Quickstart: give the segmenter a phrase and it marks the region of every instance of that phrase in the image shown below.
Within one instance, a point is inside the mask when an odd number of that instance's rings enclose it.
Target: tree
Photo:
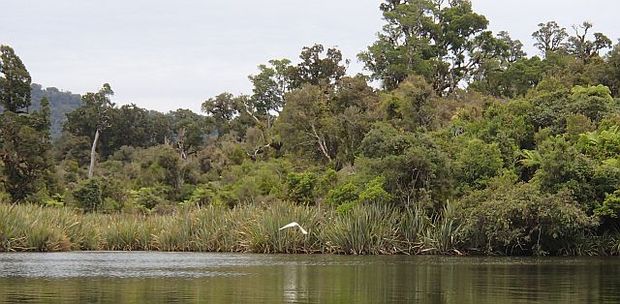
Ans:
[[[422,204],[430,199],[434,203],[441,202],[449,192],[452,181],[452,171],[449,158],[446,154],[429,135],[420,133],[403,132],[386,123],[377,123],[372,130],[368,132],[360,146],[360,154],[355,163],[362,175],[372,177],[381,176],[385,178],[386,191],[396,197],[402,205]]]
[[[335,48],[330,48],[326,50],[322,44],[316,44],[310,47],[304,47],[300,55],[301,62],[295,67],[292,77],[292,87],[299,88],[304,84],[321,85],[333,85],[346,74],[346,66],[341,64],[343,59],[341,51]],[[321,55],[325,52],[325,57],[321,59]],[[345,64],[350,63],[346,59]]]
[[[264,64],[258,65],[259,73],[248,77],[253,85],[252,94],[249,101],[256,113],[269,119],[274,112],[279,115],[286,102],[286,94],[293,90],[301,88],[304,84],[321,85],[334,85],[345,76],[349,60],[343,60],[341,51],[335,48],[326,49],[321,43],[303,47],[299,56],[301,60],[297,65],[293,65],[289,59],[269,60],[268,65]],[[230,96],[221,96],[231,98]]]
[[[337,148],[335,134],[335,118],[330,115],[328,97],[322,87],[313,85],[306,84],[301,89],[291,92],[287,97],[288,102],[278,120],[278,127],[281,138],[286,149],[292,151],[315,158],[322,159],[331,162],[337,153]]]
[[[176,145],[176,149],[183,160],[187,159],[189,155],[195,154],[199,149],[211,132],[207,119],[203,116],[186,109],[178,109],[167,114],[170,120],[170,124],[172,129],[172,142]]]
[[[225,135],[230,129],[230,125],[234,117],[239,114],[237,102],[233,94],[225,92],[218,95],[203,102],[201,110],[214,120],[219,136]]]
[[[543,79],[548,63],[542,60],[539,57],[535,56],[530,58],[521,58],[504,66],[499,63],[492,63],[479,72],[482,72],[468,88],[483,92],[498,97],[502,97],[513,98],[521,96],[525,96],[528,91],[536,86]]]
[[[96,153],[97,147],[101,133],[106,129],[110,127],[111,119],[111,112],[114,106],[109,97],[114,94],[109,84],[105,83],[97,93],[88,93],[82,96],[82,106],[67,115],[68,120],[64,128],[75,135],[82,135],[90,137],[92,141],[91,153],[88,177],[92,179],[94,172],[94,168],[96,160]]]
[[[611,51],[606,57],[605,71],[602,76],[601,82],[608,87],[609,87],[614,97],[620,97],[620,43],[615,45]]]
[[[8,112],[21,113],[24,108],[28,108],[31,103],[31,88],[30,90],[31,79],[30,75],[21,60],[10,46],[4,45],[0,45],[0,73],[3,77],[0,77],[0,103]]]
[[[498,43],[502,44],[502,50],[504,50],[503,56],[501,58],[502,61],[510,63],[513,63],[523,58],[527,55],[523,49],[523,45],[521,41],[512,39],[507,31],[500,31],[497,36]]]
[[[23,201],[37,192],[47,194],[47,185],[51,174],[50,155],[50,113],[49,102],[45,98],[41,100],[41,111],[30,114],[22,109],[30,107],[30,76],[23,63],[10,47],[2,45],[0,49],[0,103],[6,110],[0,114],[0,160],[5,178],[2,181],[6,190],[14,201]]]
[[[22,201],[37,192],[47,194],[47,183],[51,173],[50,157],[49,125],[42,126],[47,119],[43,118],[45,112],[40,113],[36,112],[30,116],[24,116],[8,111],[0,114],[0,159],[4,165],[4,172],[5,178],[4,187],[14,201]],[[49,107],[45,110],[49,112]],[[32,117],[35,115],[40,117]]]
[[[565,41],[568,37],[568,35],[565,28],[561,27],[554,21],[550,21],[546,23],[539,23],[538,26],[539,28],[536,32],[532,33],[532,36],[536,41],[534,45],[546,56],[552,53],[558,52],[564,50],[565,45]]]
[[[458,206],[460,215],[464,220],[463,227],[466,238],[472,248],[477,248],[487,254],[531,254],[535,255],[558,254],[563,254],[562,250],[566,250],[566,244],[576,244],[575,238],[586,233],[594,226],[595,222],[574,199],[567,190],[552,194],[541,191],[535,184],[527,183],[517,183],[509,178],[503,176],[492,181],[490,187],[483,190],[473,191],[461,199]]]
[[[335,119],[335,130],[338,141],[338,152],[336,156],[337,167],[347,164],[353,165],[361,142],[368,131],[372,128],[372,124],[379,119],[379,112],[380,102],[379,97],[375,90],[368,85],[365,78],[360,76],[354,77],[344,77],[338,82],[333,95],[329,101],[329,106],[331,114]]]
[[[291,65],[291,61],[287,59],[269,60],[269,66],[263,64],[258,66],[260,72],[256,75],[250,75],[249,78],[253,85],[253,94],[251,97],[256,107],[257,112],[266,115],[273,111],[279,114],[285,103],[285,94],[289,92],[292,88],[292,79],[295,68]]]
[[[412,76],[400,83],[399,87],[388,93],[382,94],[382,105],[387,119],[396,125],[411,131],[430,127],[435,115],[431,106],[432,101],[435,96],[433,89],[421,76]]]
[[[479,188],[484,185],[490,179],[496,176],[502,168],[503,164],[500,150],[497,143],[488,144],[479,139],[468,140],[462,147],[462,149],[458,154],[455,163],[457,179],[462,185],[466,185],[475,188]]]
[[[394,89],[411,74],[421,75],[432,85],[436,92],[441,94],[454,92],[462,80],[468,80],[485,58],[495,57],[495,39],[487,29],[488,21],[484,16],[473,12],[470,0],[456,0],[447,2],[426,0],[394,1],[390,0],[380,6],[386,23],[376,42],[358,56],[375,79],[381,80],[385,89]]]
[[[576,35],[568,38],[567,49],[568,53],[573,55],[585,62],[587,62],[595,56],[599,56],[599,52],[603,49],[611,47],[612,43],[610,39],[601,33],[594,33],[594,40],[587,40],[588,31],[592,28],[592,24],[588,22],[584,22],[578,26],[573,26]]]

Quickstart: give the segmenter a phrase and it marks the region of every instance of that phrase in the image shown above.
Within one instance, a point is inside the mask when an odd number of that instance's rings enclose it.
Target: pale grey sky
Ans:
[[[103,82],[109,82],[116,93],[114,100],[121,104],[133,102],[142,107],[164,111],[183,108],[199,111],[202,101],[224,91],[235,93],[249,93],[251,87],[246,77],[256,72],[256,66],[274,58],[290,58],[295,60],[303,46],[319,43],[340,48],[345,56],[352,60],[350,72],[355,73],[361,71],[361,66],[354,57],[374,40],[383,23],[378,7],[380,0],[236,0],[173,1],[151,0],[108,0],[104,1],[84,0],[2,0],[0,15],[0,44],[12,45],[31,73],[34,82],[78,93],[98,90]],[[530,37],[539,22],[554,20],[568,28],[585,20],[594,22],[594,30],[606,33],[615,43],[620,36],[620,0],[515,0],[511,1],[489,0],[473,0],[474,9],[488,17],[493,31],[508,30],[513,37],[523,41],[529,54],[535,54]]]

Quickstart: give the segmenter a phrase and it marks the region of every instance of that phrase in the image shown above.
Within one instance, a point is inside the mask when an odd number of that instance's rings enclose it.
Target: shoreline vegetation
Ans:
[[[67,208],[54,208],[32,205],[18,205],[0,204],[0,252],[118,251],[228,252],[234,253],[384,255],[513,255],[516,246],[527,246],[525,237],[522,244],[512,244],[501,251],[488,252],[483,248],[468,248],[472,243],[471,236],[452,207],[446,207],[439,216],[431,218],[425,215],[423,210],[410,208],[400,209],[384,206],[357,206],[343,214],[333,209],[279,202],[268,205],[254,205],[240,206],[232,209],[220,206],[193,207],[182,207],[167,215],[85,213]],[[620,254],[620,234],[610,234],[605,236],[585,235],[579,239],[564,243],[562,248],[551,248],[542,243],[539,248],[530,243],[536,251],[527,255],[565,255],[606,256]],[[295,229],[281,231],[277,229],[291,220],[297,220],[309,231],[307,236]]]
[[[200,114],[183,108],[163,114],[130,104],[119,106],[112,102],[114,92],[110,83],[81,96],[77,107],[75,95],[34,86],[28,70],[11,46],[0,45],[0,251],[123,250],[203,251],[282,253],[505,255],[563,256],[620,254],[620,46],[587,21],[568,29],[554,21],[542,22],[531,36],[537,53],[526,55],[521,41],[511,38],[508,32],[493,33],[485,16],[475,12],[470,0],[388,0],[379,4],[385,22],[372,45],[357,55],[367,74],[347,75],[348,61],[337,48],[316,44],[302,48],[297,59],[278,58],[259,65],[255,74],[248,77],[252,91],[236,95],[226,92],[204,99]],[[310,234],[277,230],[293,220],[301,224]]]

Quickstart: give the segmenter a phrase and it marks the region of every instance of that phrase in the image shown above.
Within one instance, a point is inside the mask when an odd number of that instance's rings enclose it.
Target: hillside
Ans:
[[[79,94],[75,94],[68,91],[63,91],[53,87],[43,88],[42,85],[33,83],[31,86],[31,90],[32,110],[38,110],[40,106],[40,101],[43,97],[47,97],[50,103],[51,109],[51,120],[52,124],[51,129],[52,137],[56,138],[62,133],[62,125],[66,120],[66,114],[71,112],[81,105],[81,97]]]

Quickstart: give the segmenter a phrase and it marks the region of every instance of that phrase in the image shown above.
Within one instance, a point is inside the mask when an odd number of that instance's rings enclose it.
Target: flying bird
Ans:
[[[306,235],[309,233],[304,229],[296,222],[292,222],[278,229],[281,230],[279,231],[289,228],[298,227],[302,234]]]

